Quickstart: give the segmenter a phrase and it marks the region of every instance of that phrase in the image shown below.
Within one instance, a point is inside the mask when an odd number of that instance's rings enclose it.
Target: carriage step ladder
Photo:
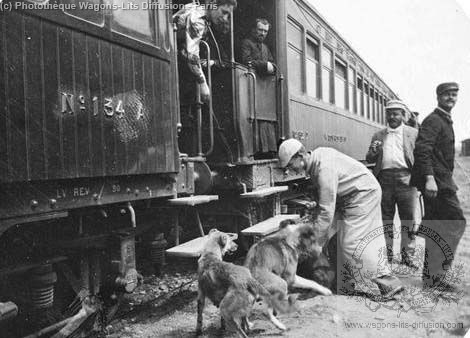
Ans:
[[[242,234],[248,236],[252,236],[256,239],[259,239],[274,233],[278,231],[280,223],[285,220],[291,219],[295,220],[300,218],[300,215],[296,214],[279,214],[265,220],[252,226],[241,231]]]
[[[196,206],[218,200],[218,195],[197,195],[193,196],[171,199],[168,202],[170,206],[177,208],[175,214],[175,221],[174,226],[176,239],[175,240],[175,246],[166,250],[167,255],[181,257],[199,257],[208,239],[208,236],[204,234],[203,227],[199,216],[199,212]],[[199,230],[201,236],[182,244],[179,243],[179,210],[183,208],[189,208],[193,210]]]
[[[241,234],[247,236],[251,236],[257,241],[262,238],[278,231],[279,227],[281,221],[289,219],[298,219],[300,215],[281,215],[280,204],[280,194],[288,190],[288,186],[275,186],[266,188],[255,190],[240,195],[240,198],[249,200],[249,202],[265,198],[274,195],[273,204],[273,216],[254,225],[251,219],[251,214],[249,220],[249,227],[241,231]]]

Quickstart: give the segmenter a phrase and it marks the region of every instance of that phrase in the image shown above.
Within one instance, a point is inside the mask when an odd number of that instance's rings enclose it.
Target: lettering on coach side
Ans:
[[[134,90],[129,92],[118,94],[112,97],[107,97],[103,98],[101,105],[103,112],[106,117],[112,117],[115,115],[120,118],[123,118],[126,113],[126,107],[131,108],[130,111],[137,121],[138,120],[143,119],[148,113],[144,106],[142,96]],[[89,99],[82,95],[75,96],[74,94],[66,92],[60,92],[60,105],[61,113],[64,114],[68,113],[73,115],[75,112],[74,107],[76,103],[81,111],[86,111],[89,107],[93,116],[98,116],[100,109],[99,97],[95,96]],[[87,102],[91,102],[90,106]]]
[[[90,193],[90,188],[88,187],[74,187],[73,190],[73,196],[75,197],[79,197],[88,196]]]

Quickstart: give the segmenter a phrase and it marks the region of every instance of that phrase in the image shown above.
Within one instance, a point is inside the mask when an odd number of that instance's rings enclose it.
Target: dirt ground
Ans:
[[[409,290],[398,300],[386,302],[375,302],[362,297],[353,298],[339,295],[327,297],[304,293],[299,299],[299,312],[279,316],[280,320],[288,327],[288,331],[281,332],[265,319],[259,307],[255,307],[252,318],[255,325],[250,337],[364,337],[454,337],[463,336],[470,328],[470,274],[467,270],[470,265],[470,226],[466,231],[457,251],[454,266],[460,266],[460,273],[455,274],[453,281],[459,288],[455,293],[442,293],[435,308],[430,305],[418,306],[415,300],[424,299],[420,279],[420,272],[410,273],[404,266],[395,265],[394,270]],[[108,326],[106,337],[118,338],[159,337],[195,337],[197,281],[195,282],[195,261],[170,264],[168,274],[159,278],[154,276],[146,278],[146,283],[140,287],[135,294],[126,299],[117,319]],[[454,176],[459,188],[459,197],[467,219],[470,220],[470,158],[458,158]],[[208,300],[204,315],[203,337],[230,337],[228,332],[220,330],[220,317],[217,309]],[[424,238],[418,238],[418,245],[424,246]],[[175,271],[185,271],[175,277]]]

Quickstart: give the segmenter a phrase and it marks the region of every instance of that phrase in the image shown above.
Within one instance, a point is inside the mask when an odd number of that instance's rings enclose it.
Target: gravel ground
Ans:
[[[252,318],[255,325],[250,337],[398,337],[463,337],[470,327],[470,276],[468,272],[457,277],[458,291],[441,297],[436,307],[426,312],[419,308],[413,309],[409,305],[416,295],[411,292],[422,292],[419,275],[407,273],[404,266],[396,266],[395,270],[410,291],[406,293],[398,300],[385,303],[378,303],[362,298],[354,298],[338,295],[327,297],[304,293],[299,299],[299,312],[279,316],[280,320],[290,329],[283,333],[266,320],[259,305],[255,307]],[[148,276],[134,294],[127,297],[116,319],[107,328],[106,337],[138,338],[145,337],[191,337],[195,336],[197,286],[195,269],[196,261],[175,260],[168,262],[163,277]],[[459,158],[454,176],[459,187],[459,195],[467,220],[470,220],[470,158]],[[208,302],[204,314],[204,331],[202,337],[228,337],[230,333],[220,330],[220,318],[217,308]],[[468,227],[458,249],[454,266],[462,264],[464,272],[470,264],[470,231]],[[424,245],[424,239],[418,237],[418,245]]]

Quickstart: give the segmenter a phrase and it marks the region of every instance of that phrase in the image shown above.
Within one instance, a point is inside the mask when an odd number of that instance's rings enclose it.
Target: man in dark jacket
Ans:
[[[274,74],[275,70],[273,63],[274,59],[268,46],[264,42],[269,31],[270,23],[265,19],[259,18],[255,20],[255,26],[252,30],[250,36],[241,42],[240,51],[240,55],[242,63],[247,65],[251,62],[253,66],[260,75]]]
[[[424,195],[425,213],[421,231],[425,233],[427,254],[425,260],[425,273],[423,280],[425,286],[436,285],[440,282],[446,284],[445,274],[452,264],[456,249],[465,229],[466,222],[456,194],[457,188],[452,178],[454,166],[455,148],[455,141],[451,111],[457,101],[458,89],[458,83],[441,83],[436,89],[438,106],[423,122],[419,132],[414,151],[415,163],[413,169],[411,183],[420,189]]]

